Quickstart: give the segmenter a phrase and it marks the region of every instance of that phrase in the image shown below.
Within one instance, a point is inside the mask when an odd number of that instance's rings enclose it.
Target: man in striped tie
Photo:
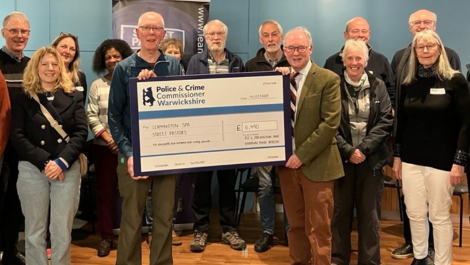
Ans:
[[[315,264],[322,265],[331,264],[331,234],[330,227],[333,211],[333,194],[334,180],[344,175],[340,156],[336,143],[335,137],[340,121],[340,78],[331,71],[318,67],[310,58],[313,48],[311,35],[307,29],[299,27],[291,30],[286,34],[284,41],[284,52],[291,67],[281,67],[275,69],[281,73],[291,75],[291,96],[293,153],[285,165],[278,168],[286,212],[290,225],[288,233],[291,264]]]

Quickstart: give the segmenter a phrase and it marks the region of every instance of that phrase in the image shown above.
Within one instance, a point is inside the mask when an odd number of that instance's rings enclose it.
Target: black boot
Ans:
[[[412,263],[410,264],[413,265],[427,265],[426,258],[420,259],[418,259],[414,258]]]

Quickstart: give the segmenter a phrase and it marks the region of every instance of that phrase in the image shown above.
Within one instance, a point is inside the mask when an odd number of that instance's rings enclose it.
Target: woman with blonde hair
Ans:
[[[467,163],[470,140],[470,96],[465,77],[459,72],[452,69],[449,63],[444,46],[438,34],[433,31],[426,30],[416,34],[412,43],[413,50],[410,55],[409,66],[409,71],[401,87],[397,92],[397,101],[395,131],[394,162],[393,171],[396,178],[402,180],[404,197],[411,228],[414,258],[413,265],[426,264],[426,257],[428,253],[428,217],[434,229],[435,264],[447,265],[452,263],[452,250],[453,230],[450,211],[454,186],[463,181],[464,169]]]
[[[77,90],[81,91],[86,99],[87,93],[87,86],[86,77],[84,73],[79,69],[80,61],[80,50],[79,46],[78,37],[70,33],[65,33],[61,32],[57,38],[52,42],[51,46],[57,49],[62,58],[68,74]]]
[[[25,69],[23,82],[24,93],[18,95],[12,105],[12,121],[11,138],[13,145],[18,153],[20,162],[18,166],[19,174],[17,186],[25,221],[26,263],[44,265],[48,264],[46,252],[46,236],[47,226],[50,225],[52,244],[52,264],[71,264],[70,248],[73,219],[75,215],[80,179],[80,166],[78,160],[87,136],[87,120],[83,103],[83,94],[77,91],[68,76],[60,55],[55,48],[43,47],[36,51]],[[67,136],[61,137],[60,130],[66,131]],[[50,204],[50,224],[48,224],[49,206]]]

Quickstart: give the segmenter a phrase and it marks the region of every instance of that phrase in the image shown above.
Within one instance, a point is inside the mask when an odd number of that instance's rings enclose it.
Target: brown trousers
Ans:
[[[300,169],[296,170],[290,169],[280,165],[278,169],[280,180],[283,199],[287,216],[290,226],[288,233],[289,249],[292,265],[304,265],[308,264],[317,265],[331,265],[331,231],[330,227],[334,206],[333,191],[334,185],[334,181],[320,182],[315,182],[308,179]]]

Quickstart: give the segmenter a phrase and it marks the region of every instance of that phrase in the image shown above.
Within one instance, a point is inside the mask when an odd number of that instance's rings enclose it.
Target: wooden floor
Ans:
[[[174,264],[183,265],[198,264],[202,265],[237,264],[268,264],[272,265],[289,264],[288,247],[284,246],[282,226],[282,215],[278,214],[276,222],[275,245],[272,249],[264,253],[256,253],[254,250],[254,244],[261,232],[261,228],[258,213],[244,213],[242,219],[239,229],[239,233],[242,238],[246,240],[248,247],[246,252],[232,250],[229,246],[225,245],[220,242],[221,229],[218,225],[219,216],[215,213],[211,215],[211,230],[209,232],[209,243],[203,253],[194,253],[190,252],[189,245],[192,239],[191,231],[183,232],[181,238],[184,245],[173,247],[173,252]],[[73,234],[72,251],[72,264],[80,265],[103,264],[115,264],[116,250],[113,250],[109,256],[104,258],[100,258],[96,256],[96,249],[100,241],[98,235],[91,235],[90,230],[90,226],[88,225],[79,230],[74,230]],[[389,221],[385,220],[381,222],[381,248],[382,264],[410,264],[413,259],[401,260],[396,260],[391,258],[390,254],[393,249],[399,246],[403,243],[402,232],[402,223],[398,221]],[[453,265],[466,265],[470,264],[470,231],[468,221],[468,216],[464,216],[463,245],[462,249],[458,247],[458,218],[453,214],[454,228],[453,255]],[[143,255],[143,264],[148,264],[149,248],[144,234],[142,243]],[[352,264],[356,264],[357,260],[357,252],[352,252]],[[357,243],[357,233],[353,232],[353,248]]]

